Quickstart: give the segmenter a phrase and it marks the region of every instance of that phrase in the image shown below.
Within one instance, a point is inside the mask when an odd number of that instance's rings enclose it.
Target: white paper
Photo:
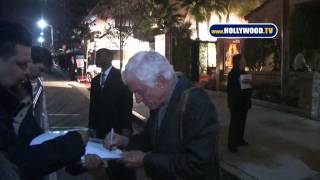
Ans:
[[[99,156],[100,158],[105,159],[120,159],[122,156],[122,151],[118,149],[117,149],[110,151],[108,149],[104,148],[102,144],[94,142],[89,141],[87,144],[85,152],[85,154],[95,154]],[[47,132],[40,135],[33,139],[30,144],[31,146],[34,145],[42,144],[42,143],[60,136],[64,135],[69,131],[50,131],[52,132]]]
[[[242,74],[244,75],[240,75],[240,83],[241,89],[248,89],[252,88],[251,82],[252,80],[252,75],[250,74]]]
[[[104,148],[102,144],[97,143],[89,141],[86,147],[86,150],[85,154],[95,154],[99,156],[100,158],[105,159],[118,159],[122,158],[122,151],[118,149],[110,151],[108,149]]]

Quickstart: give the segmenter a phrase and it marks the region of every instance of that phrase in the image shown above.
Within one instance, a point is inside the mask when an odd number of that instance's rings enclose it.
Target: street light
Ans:
[[[37,23],[39,28],[42,30],[47,27],[47,26],[51,28],[51,45],[53,51],[54,49],[53,34],[53,26],[47,23],[44,19],[40,19]]]
[[[41,45],[42,48],[42,45],[45,40],[41,35],[38,39],[38,41]]]
[[[46,21],[44,19],[40,19],[37,24],[38,24],[38,26],[42,29],[46,28],[47,24],[48,25]]]
[[[45,41],[43,37],[41,35],[38,39],[38,42],[43,43]]]

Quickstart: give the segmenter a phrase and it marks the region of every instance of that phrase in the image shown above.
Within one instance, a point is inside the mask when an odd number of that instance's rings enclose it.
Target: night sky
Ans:
[[[0,0],[0,19],[6,19],[12,21],[18,22],[26,26],[33,36],[33,41],[37,46],[37,39],[40,35],[41,30],[37,26],[37,22],[42,16],[50,24],[54,26],[54,34],[57,38],[61,33],[66,33],[73,27],[81,21],[83,15],[87,13],[84,12],[89,10],[93,7],[97,0]],[[44,33],[45,39],[50,40],[50,28],[45,28]]]

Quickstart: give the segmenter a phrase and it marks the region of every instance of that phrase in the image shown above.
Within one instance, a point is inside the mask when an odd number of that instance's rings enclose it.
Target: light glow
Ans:
[[[47,23],[44,19],[40,19],[37,24],[38,24],[38,28],[39,27],[42,29],[46,28],[48,24]]]

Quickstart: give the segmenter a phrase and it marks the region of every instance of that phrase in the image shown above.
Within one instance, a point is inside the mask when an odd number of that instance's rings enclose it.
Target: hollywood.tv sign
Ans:
[[[251,23],[247,24],[215,24],[210,27],[210,33],[213,37],[220,38],[273,38],[277,35],[278,31],[278,29],[275,24],[269,23]]]

